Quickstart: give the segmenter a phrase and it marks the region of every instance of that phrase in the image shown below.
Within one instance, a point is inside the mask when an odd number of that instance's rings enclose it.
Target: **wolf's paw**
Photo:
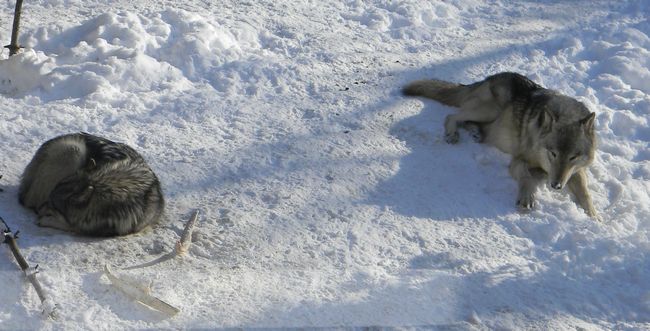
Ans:
[[[484,137],[481,131],[477,128],[476,130],[469,130],[469,132],[472,138],[475,143],[482,143],[484,139]]]
[[[63,218],[57,215],[49,214],[39,216],[36,224],[41,227],[45,227],[54,228],[66,231],[71,231],[71,228]]]
[[[517,207],[520,212],[530,212],[535,206],[535,200],[533,196],[534,195],[523,195],[518,198],[518,199],[516,203]]]
[[[52,227],[53,224],[57,224],[58,223],[58,219],[53,215],[49,214],[42,214],[37,220],[37,225],[43,227]]]
[[[51,215],[41,215],[37,220],[36,224],[41,227],[48,227],[49,225],[49,224],[53,223]]]
[[[593,207],[591,209],[587,209],[585,210],[586,214],[594,220],[600,222],[604,222],[604,220],[601,215],[597,213],[595,209],[594,210]]]
[[[452,132],[454,133],[449,133],[445,134],[445,141],[449,144],[454,144],[458,143],[459,139],[459,135],[458,132]]]
[[[465,129],[470,135],[473,141],[477,143],[482,143],[484,140],[484,136],[482,131],[479,125],[476,124],[471,122],[465,122],[463,126]]]

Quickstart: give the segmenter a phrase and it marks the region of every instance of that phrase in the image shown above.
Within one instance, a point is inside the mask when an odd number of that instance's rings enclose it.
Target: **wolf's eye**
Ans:
[[[556,158],[557,154],[553,151],[549,151],[551,150],[547,151],[549,152],[549,154],[552,158]]]
[[[569,160],[572,161],[574,161],[580,157],[580,154],[577,154],[571,157],[570,158]]]

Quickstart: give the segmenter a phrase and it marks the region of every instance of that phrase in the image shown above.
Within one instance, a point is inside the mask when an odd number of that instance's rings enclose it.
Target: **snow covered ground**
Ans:
[[[267,1],[37,0],[24,3],[21,42],[26,48],[20,55],[0,61],[0,134],[3,155],[0,212],[14,230],[21,230],[20,245],[30,264],[38,264],[43,287],[60,307],[58,320],[43,319],[38,297],[22,276],[6,246],[0,254],[0,329],[75,329],[355,327],[371,326],[458,329],[636,330],[650,328],[650,30],[649,1],[552,1],[462,0],[438,1]],[[507,175],[508,156],[463,136],[458,146],[444,144],[441,121],[452,110],[427,100],[401,97],[398,89],[411,80],[432,77],[467,83],[501,71],[519,71],[547,87],[577,97],[597,113],[599,152],[589,171],[590,189],[604,222],[591,221],[565,194],[542,188],[536,210],[526,215],[515,211],[516,183]],[[160,177],[166,194],[168,221],[151,231],[121,238],[95,240],[35,226],[35,216],[18,205],[16,195],[20,175],[38,146],[50,137],[82,130],[129,144],[142,153]],[[136,303],[115,290],[101,271],[106,262],[121,276],[152,283],[152,293],[182,310],[171,319]],[[193,208],[203,212],[188,256],[133,271],[119,269],[152,260],[171,250]],[[0,40],[9,41],[14,1],[2,6]]]

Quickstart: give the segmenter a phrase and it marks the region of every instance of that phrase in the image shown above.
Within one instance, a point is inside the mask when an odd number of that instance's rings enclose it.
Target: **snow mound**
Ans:
[[[181,91],[191,88],[190,82],[200,82],[205,80],[223,90],[236,83],[231,77],[224,77],[223,66],[229,64],[235,68],[246,67],[242,62],[243,58],[261,48],[258,32],[251,25],[243,24],[234,28],[227,28],[201,15],[180,10],[168,10],[146,16],[132,13],[108,13],[100,15],[77,26],[62,28],[58,26],[38,29],[25,35],[24,42],[30,49],[0,67],[0,91],[17,96],[29,94],[38,96],[44,101],[67,99],[81,99],[85,102],[98,103],[108,103],[115,107],[126,107],[129,103],[137,102],[133,96],[141,92],[166,90]],[[14,77],[12,70],[20,70],[27,73],[21,78],[15,78],[10,82],[8,77]]]
[[[47,64],[52,62],[48,58],[41,53],[37,53],[32,51],[25,51],[0,62],[0,93],[11,96],[20,96],[33,89],[41,85],[41,81],[44,75],[44,72],[48,71]]]
[[[384,2],[374,3],[363,1],[353,1],[348,4],[349,13],[343,14],[344,18],[357,22],[362,26],[378,32],[388,32],[390,36],[396,39],[422,39],[431,38],[437,29],[450,27],[458,23],[460,7],[456,5],[442,2],[426,3],[413,3],[400,1],[394,2]]]

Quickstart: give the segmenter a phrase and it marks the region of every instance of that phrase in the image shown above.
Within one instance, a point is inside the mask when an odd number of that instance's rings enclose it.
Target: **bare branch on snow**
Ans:
[[[57,319],[57,311],[58,305],[54,304],[51,299],[46,296],[44,291],[37,279],[36,275],[38,272],[38,266],[31,268],[21,253],[17,244],[17,240],[19,231],[12,233],[9,227],[3,218],[0,216],[0,221],[3,226],[3,233],[4,239],[3,243],[7,244],[10,248],[14,256],[22,271],[24,272],[25,276],[33,286],[42,304],[43,313],[52,318]]]

